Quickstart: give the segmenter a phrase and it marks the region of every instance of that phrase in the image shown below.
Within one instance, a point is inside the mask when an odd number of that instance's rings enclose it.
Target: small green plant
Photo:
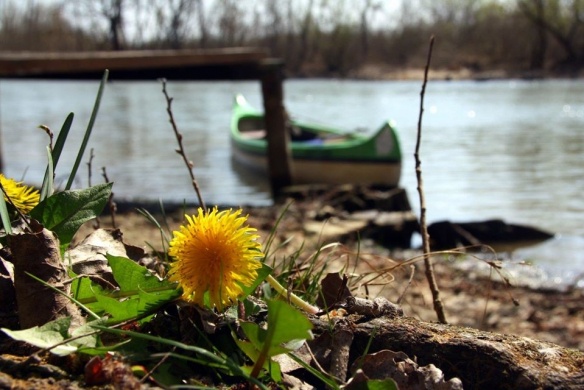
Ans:
[[[153,274],[146,268],[127,258],[105,255],[112,270],[113,275],[119,287],[114,290],[102,288],[98,283],[93,281],[88,277],[76,278],[72,285],[72,297],[88,309],[102,318],[106,318],[105,324],[118,324],[130,320],[134,320],[143,323],[151,319],[152,314],[162,305],[177,298],[180,294],[176,284],[160,278]]]
[[[267,300],[268,312],[267,330],[253,322],[241,322],[241,327],[248,340],[241,340],[234,334],[233,336],[237,344],[254,363],[250,368],[250,377],[258,377],[261,370],[266,370],[272,379],[278,383],[281,379],[281,373],[279,365],[270,358],[292,351],[300,347],[304,341],[312,338],[311,330],[312,325],[306,316],[283,301],[273,300]]]

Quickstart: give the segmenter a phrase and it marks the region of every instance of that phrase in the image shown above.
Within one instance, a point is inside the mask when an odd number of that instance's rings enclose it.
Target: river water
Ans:
[[[426,91],[421,153],[428,221],[469,221],[500,218],[508,222],[531,225],[557,234],[556,238],[539,245],[515,251],[514,258],[535,262],[546,270],[550,281],[572,282],[584,269],[584,80],[555,80],[533,81],[506,80],[485,82],[463,81],[431,81]],[[101,169],[105,167],[117,198],[195,202],[196,198],[185,167],[175,150],[176,142],[169,123],[160,82],[110,82],[106,87],[90,144],[93,149],[92,183],[102,182]],[[236,205],[260,205],[271,203],[267,182],[239,171],[231,162],[228,128],[233,94],[243,93],[252,104],[262,108],[259,82],[241,82],[169,82],[166,89],[173,98],[173,111],[189,157],[194,162],[195,174],[207,204]],[[47,137],[37,126],[44,123],[57,133],[69,111],[76,114],[71,134],[57,171],[58,180],[65,181],[72,166],[92,109],[99,83],[74,81],[2,80],[0,84],[0,122],[4,174],[39,185],[45,170]],[[358,128],[375,129],[386,119],[396,120],[404,157],[402,180],[414,209],[419,210],[413,159],[419,110],[421,83],[416,81],[287,80],[284,86],[286,108],[294,117],[340,126],[348,131]],[[86,186],[88,181],[87,156],[78,176],[78,186]]]

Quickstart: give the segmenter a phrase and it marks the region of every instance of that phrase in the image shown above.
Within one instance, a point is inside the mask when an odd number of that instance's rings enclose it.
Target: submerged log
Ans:
[[[498,219],[474,222],[458,223],[447,221],[442,221],[433,223],[428,226],[428,232],[430,236],[432,249],[437,250],[449,249],[461,246],[477,245],[488,245],[494,247],[504,246],[509,247],[532,244],[552,238],[553,234],[544,231],[533,227],[515,224],[510,224]]]

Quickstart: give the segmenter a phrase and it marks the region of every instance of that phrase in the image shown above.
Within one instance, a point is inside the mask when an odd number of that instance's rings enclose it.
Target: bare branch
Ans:
[[[417,179],[420,204],[420,232],[422,236],[426,278],[427,278],[433,298],[434,309],[437,315],[438,319],[441,323],[447,323],[442,303],[440,299],[440,294],[434,274],[432,260],[430,255],[430,251],[429,235],[427,230],[425,196],[424,196],[422,175],[421,162],[419,155],[419,151],[421,142],[423,109],[424,99],[430,64],[434,42],[434,36],[431,35],[427,60],[425,68],[424,79],[420,95],[420,106],[415,153],[414,155],[415,159],[416,175]]]
[[[162,78],[162,90],[166,100],[167,104],[167,112],[169,116],[169,120],[176,137],[179,147],[176,151],[180,154],[189,172],[192,184],[198,198],[200,206],[206,211],[206,207],[204,202],[197,182],[193,170],[193,164],[191,160],[189,160],[184,149],[182,139],[183,141],[183,136],[179,131],[173,115],[172,108],[172,98],[168,94],[166,88],[166,80]]]

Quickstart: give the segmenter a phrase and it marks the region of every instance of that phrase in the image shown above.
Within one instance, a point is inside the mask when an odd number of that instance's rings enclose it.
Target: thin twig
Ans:
[[[92,186],[91,182],[92,176],[92,164],[94,157],[94,150],[92,147],[90,150],[90,154],[88,162],[86,163],[88,167],[88,187],[90,187]]]
[[[53,133],[48,126],[44,125],[40,125],[39,128],[45,132],[49,137],[49,146],[52,154],[53,150],[53,141],[54,135]]]
[[[153,376],[152,375],[156,369],[157,370],[163,363],[167,361],[176,350],[177,348],[175,345],[171,350],[170,352],[164,353],[161,359],[139,380],[139,383],[143,383],[147,380],[154,380]]]
[[[112,227],[114,229],[118,228],[117,227],[116,223],[115,216],[117,210],[117,206],[115,202],[113,200],[114,194],[112,191],[108,199],[108,203],[111,217]],[[106,168],[102,166],[102,175],[106,183],[110,182],[106,172]]]
[[[424,75],[424,79],[420,95],[420,105],[416,145],[414,157],[415,157],[415,166],[420,204],[420,232],[422,236],[425,268],[425,273],[433,298],[433,305],[439,321],[442,323],[447,323],[442,303],[440,299],[440,292],[435,278],[430,250],[429,233],[428,235],[426,220],[426,209],[422,178],[421,161],[419,157],[419,151],[421,142],[422,124],[422,120],[424,108],[424,99],[434,41],[434,36],[431,36],[430,41],[426,65]]]
[[[169,120],[175,134],[179,147],[176,151],[182,158],[189,172],[192,184],[198,198],[200,206],[206,211],[206,207],[204,202],[197,182],[193,171],[194,165],[192,161],[188,159],[186,153],[184,149],[182,140],[183,138],[182,134],[179,131],[173,115],[172,108],[172,104],[173,98],[169,97],[166,88],[166,80],[161,78],[162,86],[162,90],[166,100],[167,104],[167,112],[169,116]]]
[[[92,187],[92,164],[94,156],[94,150],[92,147],[90,150],[90,154],[88,162],[86,163],[88,168],[88,187]],[[94,225],[94,229],[96,229],[100,228],[100,220],[99,215],[95,217]]]
[[[411,285],[414,277],[415,275],[415,267],[412,263],[410,266],[410,276],[408,281],[403,291],[400,295],[396,302],[396,304],[400,304],[404,297],[406,292]]]

